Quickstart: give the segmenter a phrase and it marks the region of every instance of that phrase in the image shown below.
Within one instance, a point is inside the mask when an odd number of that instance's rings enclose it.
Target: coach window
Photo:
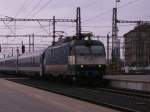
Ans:
[[[95,54],[104,55],[105,54],[105,50],[103,46],[94,46],[90,47],[92,48],[92,53]]]

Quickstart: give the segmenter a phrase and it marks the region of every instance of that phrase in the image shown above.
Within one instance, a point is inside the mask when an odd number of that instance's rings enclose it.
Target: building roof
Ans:
[[[131,30],[125,34],[124,35],[123,37],[126,37],[131,34],[135,32],[140,32],[138,31],[143,32],[150,32],[150,24],[144,24],[136,26],[133,30]]]

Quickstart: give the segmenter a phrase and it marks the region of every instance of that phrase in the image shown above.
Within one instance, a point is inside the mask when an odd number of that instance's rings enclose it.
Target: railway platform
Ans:
[[[113,87],[122,88],[135,90],[144,91],[150,92],[150,75],[106,75],[105,74],[104,79],[109,81],[109,85]]]
[[[5,78],[0,78],[0,112],[116,112],[118,111],[114,110],[104,107],[96,105],[83,101],[78,100],[73,98],[65,97],[67,96],[60,95],[42,90],[28,86],[16,83],[16,82],[9,81],[4,79]]]

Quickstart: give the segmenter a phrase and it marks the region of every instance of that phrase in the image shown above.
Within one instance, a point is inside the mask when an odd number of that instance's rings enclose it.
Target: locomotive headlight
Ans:
[[[99,69],[102,65],[98,65]]]
[[[81,65],[81,68],[85,67],[83,66],[85,65]]]

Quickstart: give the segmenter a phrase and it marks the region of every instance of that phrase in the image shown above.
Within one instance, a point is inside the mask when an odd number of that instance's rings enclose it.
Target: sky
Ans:
[[[77,7],[81,7],[82,31],[85,32],[93,32],[93,34],[97,35],[101,35],[105,36],[109,31],[111,36],[112,27],[111,29],[112,23],[112,8],[116,6],[115,0],[0,0],[0,17],[2,18],[6,17],[23,18],[51,18],[54,16],[59,19],[75,19],[76,15],[76,9]],[[150,7],[150,0],[119,0],[121,1],[117,4],[118,10],[118,19],[125,20],[140,20],[149,21],[150,19],[150,11],[149,13]],[[16,23],[17,27],[14,27],[15,22],[5,22],[7,23],[0,22],[0,34],[4,35],[9,34],[33,34],[31,33],[38,34],[48,34],[49,30],[48,27],[48,23],[23,22],[18,22]],[[75,24],[71,23],[56,23],[56,30],[59,31],[65,31],[65,35],[71,35],[75,34]],[[118,24],[119,28],[119,35],[121,36],[129,31],[135,27],[135,24]],[[0,44],[1,43],[8,43],[6,44],[13,43],[21,43],[21,41],[29,42],[27,38],[18,38],[12,37],[14,38],[1,38]],[[41,38],[36,40],[37,43],[48,42],[46,39]],[[50,31],[52,31],[51,28]]]

